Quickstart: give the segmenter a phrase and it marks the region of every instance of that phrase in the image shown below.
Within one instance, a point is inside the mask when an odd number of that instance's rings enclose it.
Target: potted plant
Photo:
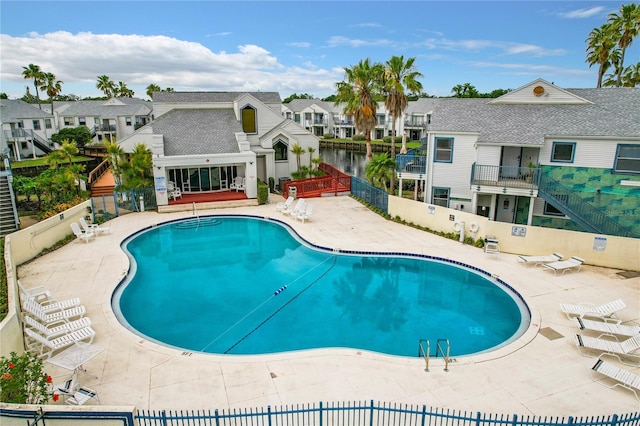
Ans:
[[[527,166],[529,170],[526,176],[526,181],[530,183],[532,182],[534,173],[536,168],[537,168],[537,165],[531,161],[527,164]]]

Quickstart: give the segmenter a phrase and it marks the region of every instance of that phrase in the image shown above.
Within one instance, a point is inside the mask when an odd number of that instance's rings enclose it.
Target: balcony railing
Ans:
[[[475,163],[472,167],[471,181],[471,185],[493,186],[507,188],[533,189],[537,189],[537,185],[540,169],[536,168],[508,166],[480,165]]]
[[[421,118],[414,118],[407,120],[405,120],[404,125],[406,127],[422,127],[422,128],[426,127],[426,121],[424,118],[420,117]]]
[[[427,157],[409,154],[397,154],[395,160],[396,162],[395,169],[397,173],[426,174],[427,170]]]
[[[112,124],[107,125],[103,124],[99,125],[94,126],[94,130],[97,131],[108,131],[112,132],[116,131],[116,125]]]

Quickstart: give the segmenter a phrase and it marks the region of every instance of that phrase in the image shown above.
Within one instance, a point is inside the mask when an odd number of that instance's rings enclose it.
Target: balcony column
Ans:
[[[401,197],[402,197],[403,180],[402,176],[400,176],[399,181],[399,187],[398,196]]]
[[[476,214],[477,214],[477,208],[478,194],[477,192],[473,192],[472,195],[472,202],[471,213]]]
[[[532,221],[534,209],[535,197],[530,197],[529,211],[528,214],[527,225],[531,226],[532,225]]]
[[[494,220],[495,216],[496,206],[497,198],[497,194],[491,194],[491,198],[489,216],[489,220]]]

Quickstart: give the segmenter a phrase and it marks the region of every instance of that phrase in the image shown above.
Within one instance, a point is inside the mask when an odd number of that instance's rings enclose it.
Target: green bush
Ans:
[[[58,399],[58,395],[53,395],[50,390],[50,385],[52,378],[43,371],[43,361],[35,354],[27,352],[21,355],[11,352],[10,358],[0,357],[0,401],[9,403],[30,404],[44,404],[52,397],[54,401]]]
[[[268,200],[269,194],[269,188],[267,184],[260,180],[258,180],[257,200],[259,205],[266,204]]]
[[[330,133],[328,133],[323,135],[323,139],[332,139],[335,137]]]
[[[389,136],[384,136],[382,140],[385,143],[389,143],[390,145],[391,141],[391,137]],[[398,139],[399,138],[396,138],[396,143]]]
[[[364,141],[366,140],[366,136],[363,134],[354,134],[352,138],[353,141]]]

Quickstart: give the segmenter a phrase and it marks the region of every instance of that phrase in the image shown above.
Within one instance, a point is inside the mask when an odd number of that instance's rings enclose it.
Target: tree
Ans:
[[[60,145],[66,140],[70,140],[74,142],[76,146],[81,147],[86,145],[90,143],[92,139],[90,131],[86,126],[80,126],[73,128],[64,128],[59,131],[51,136],[51,141]]]
[[[26,67],[23,67],[23,71],[22,76],[23,74],[24,79],[32,79],[36,90],[36,98],[38,105],[41,109],[38,87],[41,86],[44,80],[44,74],[38,65],[30,64]]]
[[[460,84],[453,87],[452,90],[454,97],[461,98],[475,98],[480,97],[477,90],[472,84],[468,83]]]
[[[97,81],[96,87],[103,92],[108,99],[112,98],[114,95],[116,87],[114,82],[110,80],[110,78],[106,75],[98,76]]]
[[[125,189],[149,187],[153,186],[152,163],[152,152],[144,144],[140,143],[134,147],[133,151],[129,156],[128,162],[124,162],[120,166],[124,179],[123,186]]]
[[[395,171],[395,162],[389,157],[387,153],[376,154],[365,166],[365,172],[367,177],[374,186],[377,184],[382,187],[385,191],[393,190],[393,188],[387,188],[387,182],[394,173]]]
[[[297,93],[293,93],[293,94],[283,100],[283,103],[288,103],[295,99],[313,99],[315,98],[311,95],[305,93],[303,94],[298,95]]]
[[[43,74],[44,80],[40,88],[40,89],[45,91],[49,97],[49,101],[51,104],[51,112],[53,116],[54,105],[53,107],[53,99],[61,92],[62,88],[62,81],[56,80],[56,76],[52,73],[48,72]]]
[[[126,84],[122,81],[118,81],[118,86],[115,87],[114,92],[114,96],[119,97],[128,97],[130,98],[134,96],[134,91],[128,88]]]
[[[376,119],[377,103],[374,98],[379,93],[384,69],[382,65],[378,63],[372,63],[368,57],[350,68],[344,67],[346,81],[336,83],[337,92],[334,106],[344,102],[345,106],[343,112],[346,114],[353,115],[356,130],[365,134],[367,151],[367,159],[371,160],[373,156],[371,146],[371,132],[375,129]]]
[[[598,76],[596,88],[602,87],[603,78],[606,71],[611,66],[610,57],[611,51],[615,45],[615,41],[612,37],[608,27],[606,24],[598,28],[593,29],[586,40],[587,44],[587,57],[586,61],[589,65],[590,69],[594,65],[598,64]]]
[[[640,7],[633,3],[621,6],[619,14],[613,13],[608,16],[607,24],[609,25],[612,33],[617,34],[617,45],[621,52],[619,64],[617,71],[617,87],[621,86],[622,73],[624,68],[624,62],[626,49],[632,44],[633,40],[638,34],[640,30]]]
[[[297,173],[300,173],[302,167],[301,166],[301,156],[306,152],[298,143],[294,143],[291,149],[291,152],[296,156],[297,168]]]
[[[0,95],[0,99],[8,99],[8,97],[6,93],[5,92],[1,92]]]
[[[121,185],[123,181],[121,166],[126,160],[126,154],[118,144],[114,141],[107,141],[105,144],[107,151],[107,156],[117,185]]]
[[[391,115],[392,121],[391,148],[391,159],[395,162],[395,146],[396,126],[397,122],[402,116],[408,105],[408,100],[404,89],[413,94],[421,93],[422,88],[422,84],[416,79],[423,76],[416,68],[414,64],[416,58],[407,58],[406,63],[403,56],[393,56],[390,60],[386,62],[384,78],[385,105]],[[403,136],[401,153],[406,155],[406,138]],[[393,174],[391,180],[391,189],[395,188],[395,174]]]
[[[147,96],[151,99],[153,99],[153,94],[156,92],[162,91],[161,90],[160,86],[159,86],[155,84],[151,84],[146,87],[146,92]]]

